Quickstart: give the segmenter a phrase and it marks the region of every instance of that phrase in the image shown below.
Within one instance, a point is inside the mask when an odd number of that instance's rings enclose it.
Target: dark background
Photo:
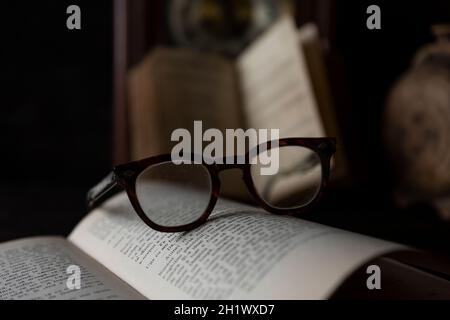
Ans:
[[[0,115],[0,148],[1,152],[0,201],[0,241],[31,235],[67,233],[86,212],[84,198],[86,191],[111,165],[111,129],[112,71],[112,1],[39,1],[10,1],[2,5],[1,68],[2,87]],[[82,11],[82,30],[70,32],[66,27],[66,8],[72,4],[78,4]]]
[[[33,235],[52,234],[67,234],[86,212],[84,201],[86,191],[109,170],[113,163],[112,89],[113,61],[113,1],[18,1],[1,4],[1,65],[2,91],[0,103],[0,169],[0,241]],[[390,200],[392,184],[382,145],[380,141],[383,105],[389,86],[406,70],[413,55],[420,46],[433,40],[429,28],[432,23],[450,21],[450,1],[427,0],[414,2],[392,1],[334,1],[333,22],[334,35],[330,45],[341,72],[331,75],[331,79],[341,84],[334,87],[338,116],[343,134],[343,142],[349,152],[350,166],[354,180],[350,187],[330,190],[318,211],[307,218],[356,231],[445,252],[450,235],[450,228],[436,218],[435,212],[425,205],[406,210],[395,209]],[[71,31],[66,28],[66,8],[72,4],[80,5],[82,12],[82,31]],[[368,30],[366,26],[366,7],[371,4],[379,4],[382,12],[382,30]],[[165,35],[165,24],[157,22],[152,25],[159,29],[157,43],[171,43]],[[161,12],[151,12],[157,21],[165,21],[164,5],[152,6]]]

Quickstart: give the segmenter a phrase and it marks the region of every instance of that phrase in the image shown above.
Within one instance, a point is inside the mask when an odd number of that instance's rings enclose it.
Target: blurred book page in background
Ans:
[[[292,19],[288,15],[281,19],[265,34],[255,41],[240,57],[237,64],[241,87],[241,92],[247,125],[254,128],[269,128],[280,129],[280,137],[321,137],[325,134],[310,80],[303,52],[299,46],[298,34]]]
[[[131,127],[133,151],[132,155],[134,159],[145,157],[161,153],[170,153],[171,148],[174,144],[170,141],[173,130],[180,128],[185,128],[193,132],[193,124],[195,120],[203,120],[203,129],[216,128],[223,131],[227,128],[237,128],[241,123],[234,68],[231,62],[214,54],[201,53],[190,49],[180,49],[158,48],[148,55],[141,64],[135,67],[130,74]]]

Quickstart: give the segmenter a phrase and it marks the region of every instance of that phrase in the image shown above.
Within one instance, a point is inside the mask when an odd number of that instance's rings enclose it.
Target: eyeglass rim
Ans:
[[[117,187],[117,189],[125,189],[133,208],[141,219],[151,228],[161,232],[176,232],[189,231],[198,227],[205,223],[211,214],[219,197],[220,189],[220,184],[219,173],[224,170],[235,168],[243,170],[243,179],[249,193],[256,202],[265,210],[273,214],[282,214],[295,215],[307,211],[316,204],[321,197],[328,183],[330,174],[330,164],[331,158],[336,151],[336,139],[329,137],[322,137],[320,138],[283,138],[277,140],[279,147],[292,146],[298,146],[307,148],[319,155],[322,171],[320,188],[312,200],[303,206],[296,208],[280,208],[272,206],[262,199],[256,189],[251,173],[251,166],[248,160],[251,154],[255,153],[254,149],[248,151],[245,155],[246,160],[244,164],[237,164],[236,161],[232,164],[210,164],[202,163],[201,165],[207,169],[211,180],[211,189],[209,203],[205,210],[199,218],[191,223],[178,226],[163,226],[156,223],[147,216],[141,206],[137,196],[136,187],[136,181],[140,174],[149,167],[161,163],[168,162],[172,162],[171,154],[158,155],[116,166],[113,169],[112,176],[108,178],[112,185],[110,190]],[[257,145],[256,154],[259,154],[262,145],[264,145],[263,151],[271,148],[275,140]],[[95,193],[94,187],[88,194],[88,201],[91,208],[96,206],[94,193]]]

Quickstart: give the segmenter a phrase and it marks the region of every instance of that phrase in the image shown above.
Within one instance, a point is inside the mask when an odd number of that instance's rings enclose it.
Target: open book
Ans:
[[[58,237],[44,237],[24,239],[0,244],[0,299],[250,299],[318,299],[327,298],[338,292],[354,294],[361,291],[364,298],[376,294],[365,287],[368,275],[364,272],[367,265],[376,263],[381,269],[381,293],[402,292],[403,297],[425,297],[437,298],[450,297],[449,283],[443,276],[448,265],[430,264],[419,252],[397,244],[379,240],[291,217],[272,215],[254,207],[227,200],[220,200],[209,221],[198,229],[184,233],[161,233],[151,229],[141,221],[133,211],[124,193],[117,195],[87,216],[66,239]],[[79,266],[81,273],[80,289],[76,290],[67,286],[67,269],[72,265]],[[161,203],[161,207],[171,210],[170,205]],[[361,266],[364,271],[359,277],[357,271]],[[434,268],[435,272],[426,272]],[[349,285],[347,279],[353,279]]]
[[[332,136],[340,140],[327,80],[317,29],[312,25],[307,25],[297,30],[290,16],[284,16],[259,37],[234,60],[224,58],[219,55],[178,48],[158,48],[149,53],[129,74],[129,96],[131,151],[133,160],[170,152],[176,143],[170,141],[171,133],[177,128],[185,128],[193,132],[193,123],[197,120],[203,120],[203,129],[216,128],[223,132],[227,129],[243,128],[268,129],[280,129],[280,138],[293,137],[315,137]],[[230,171],[230,177],[224,177],[223,194],[243,199],[247,194],[245,189],[236,187],[235,179]],[[345,160],[341,141],[339,141],[339,151],[333,173],[334,177],[343,176],[345,171]]]

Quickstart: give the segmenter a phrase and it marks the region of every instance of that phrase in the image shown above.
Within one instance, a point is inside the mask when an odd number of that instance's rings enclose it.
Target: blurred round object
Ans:
[[[414,59],[412,67],[403,75],[393,88],[388,98],[384,121],[385,125],[384,136],[390,158],[393,164],[393,170],[396,178],[399,191],[411,201],[422,201],[450,195],[450,36],[450,26],[433,26],[433,32],[437,38],[436,42],[426,46],[419,50]]]
[[[171,0],[169,7],[169,21],[171,33],[174,40],[177,45],[228,54],[235,55],[258,34],[278,18],[281,13],[285,11],[288,1],[266,0]]]

